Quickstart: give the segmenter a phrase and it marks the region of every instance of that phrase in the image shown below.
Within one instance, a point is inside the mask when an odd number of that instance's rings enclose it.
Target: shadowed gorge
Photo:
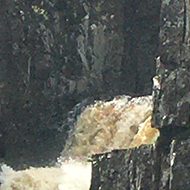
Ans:
[[[1,190],[27,189],[46,190],[63,190],[67,189],[76,190],[87,190],[90,188],[91,172],[91,163],[86,160],[93,154],[111,151],[114,149],[125,149],[134,147],[138,147],[144,144],[154,144],[159,136],[159,131],[156,129],[151,127],[152,101],[152,97],[150,96],[139,97],[133,98],[129,96],[121,96],[109,101],[98,101],[94,104],[87,106],[84,110],[78,117],[76,124],[70,134],[65,147],[60,158],[58,158],[57,166],[51,167],[31,168],[19,171],[15,171],[11,168],[5,165],[2,165],[0,174]]]
[[[94,1],[78,0],[56,0],[52,1],[46,0],[27,1],[22,0],[16,1],[6,1],[2,0],[0,10],[0,25],[1,29],[0,36],[0,106],[0,156],[2,160],[15,168],[24,168],[28,166],[35,166],[52,165],[63,149],[72,123],[68,120],[70,112],[76,104],[90,104],[95,100],[113,99],[116,95],[127,94],[134,96],[139,96],[151,94],[152,78],[155,74],[155,58],[157,54],[158,42],[160,5],[160,1],[140,1],[122,0],[117,2],[112,0],[108,2],[99,0]],[[70,121],[75,122],[77,116],[82,112],[78,111]]]

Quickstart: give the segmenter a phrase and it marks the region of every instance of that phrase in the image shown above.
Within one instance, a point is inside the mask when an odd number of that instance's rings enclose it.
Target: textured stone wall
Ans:
[[[160,56],[157,60],[157,71],[158,81],[160,85],[156,90],[155,88],[156,93],[155,100],[155,107],[153,117],[153,125],[159,128],[163,128],[167,125],[175,127],[190,127],[190,58],[189,54],[190,46],[190,26],[189,28],[190,21],[189,17],[190,13],[190,9],[189,1],[179,0],[181,1],[163,1],[161,9],[161,17],[160,40]]]
[[[155,69],[154,61],[158,44],[155,36],[158,36],[159,8],[160,2],[150,0],[145,2],[132,0],[124,1],[125,0],[117,1],[110,0],[109,3],[101,0],[91,1],[77,0],[57,0],[53,1],[45,0],[28,1],[22,0],[17,1],[3,0],[0,3],[0,26],[1,30],[0,35],[0,115],[0,157],[10,164],[17,166],[23,162],[27,165],[43,164],[45,161],[50,162],[55,159],[63,148],[65,140],[67,137],[67,132],[71,126],[65,123],[69,111],[79,102],[82,104],[86,98],[96,99],[109,98],[119,94],[146,95],[151,93],[151,79],[154,75]]]
[[[189,179],[190,171],[189,154],[190,142],[190,138],[187,136],[190,135],[190,132],[186,137],[182,136],[174,140],[168,145],[167,150],[163,147],[159,149],[157,146],[153,145],[142,146],[138,148],[134,148],[126,150],[116,150],[107,153],[95,155],[92,157],[93,161],[92,160],[93,167],[91,185],[91,190],[96,190],[100,189],[109,190],[143,190],[147,189],[154,190],[177,190],[181,189],[188,190],[190,187]]]
[[[154,78],[153,94],[154,98],[154,106],[152,124],[160,130],[160,136],[155,145],[141,146],[140,147],[126,150],[116,150],[108,153],[96,155],[92,157],[93,172],[91,190],[105,189],[125,189],[138,190],[148,189],[155,190],[166,190],[190,189],[189,177],[190,173],[189,155],[190,145],[190,70],[189,47],[190,35],[189,37],[190,25],[189,17],[190,13],[190,8],[189,1],[177,0],[163,0],[161,8],[159,46],[159,55],[156,60],[156,75]]]

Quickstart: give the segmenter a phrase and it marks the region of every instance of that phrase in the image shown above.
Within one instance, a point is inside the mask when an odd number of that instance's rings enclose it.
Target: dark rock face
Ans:
[[[16,166],[22,163],[29,165],[41,164],[55,159],[63,148],[69,126],[63,124],[68,112],[78,103],[89,97],[93,99],[98,99],[120,94],[130,94],[137,95],[150,94],[151,90],[151,79],[154,75],[155,68],[154,59],[158,47],[157,38],[159,30],[159,18],[160,2],[151,0],[144,3],[141,1],[109,1],[109,3],[100,0],[87,2],[82,0],[78,1],[72,0],[64,1],[60,0],[52,1],[27,1],[22,0],[18,1],[6,1],[2,0],[0,3],[0,26],[1,30],[0,35],[0,102],[1,106],[0,119],[0,155],[9,165]]]
[[[187,15],[189,10],[189,3],[182,1],[163,1],[161,9],[161,18],[160,41],[160,60],[157,60],[157,74],[159,82],[162,86],[157,91],[155,99],[155,106],[152,123],[156,128],[161,128],[167,125],[173,126],[184,127],[190,127],[190,67],[189,50],[190,46],[188,41],[190,36],[189,25],[189,16]]]
[[[190,189],[189,175],[190,175],[189,151],[190,145],[190,137],[182,140],[179,137],[169,143],[169,147],[168,151],[165,151],[165,147],[161,147],[160,149],[153,145],[144,146],[127,150],[115,150],[111,152],[102,154],[93,155],[93,166],[92,177],[91,190],[96,190],[100,189],[109,190],[127,190],[131,189],[138,190],[145,190],[149,189],[154,190],[161,190],[170,189],[175,190],[182,189],[186,190]]]
[[[158,45],[158,38],[157,34],[159,33],[159,25],[160,5],[161,1],[154,1],[150,0],[146,1],[138,1],[126,0],[124,6],[125,28],[125,32],[126,36],[125,37],[124,52],[122,70],[123,74],[122,77],[122,81],[123,85],[130,89],[132,92],[137,91],[140,95],[144,94],[151,93],[151,89],[152,85],[151,80],[155,73],[155,67],[154,60],[157,55]]]
[[[157,57],[156,63],[157,63],[156,77],[154,79],[155,83],[153,87],[154,102],[154,106],[152,124],[160,130],[160,136],[155,146],[142,146],[136,149],[112,151],[113,152],[93,156],[93,172],[91,190],[104,189],[136,189],[166,190],[190,189],[189,175],[190,175],[189,153],[190,143],[190,75],[189,42],[190,35],[189,18],[189,13],[190,9],[189,1],[177,0],[162,0],[161,12],[160,41],[159,50],[160,57]]]
[[[92,181],[91,190],[105,189],[106,190],[110,189],[111,190],[117,189],[121,190],[134,189],[152,189],[153,186],[154,174],[152,173],[154,160],[153,157],[153,152],[154,148],[151,144],[151,146],[145,146],[140,148],[136,148],[127,150],[115,150],[111,152],[103,154],[95,155],[92,157],[93,161]]]

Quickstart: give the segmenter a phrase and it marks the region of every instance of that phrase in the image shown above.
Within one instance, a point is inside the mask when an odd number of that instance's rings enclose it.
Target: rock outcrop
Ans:
[[[189,1],[177,0],[172,1],[162,0],[161,15],[159,55],[156,60],[157,67],[156,74],[157,75],[154,79],[155,84],[153,87],[153,98],[154,106],[152,120],[152,125],[160,130],[160,136],[155,145],[140,146],[139,148],[134,148],[127,150],[119,150],[104,154],[94,155],[93,158],[93,173],[91,190],[99,190],[97,189],[112,190],[118,189],[125,190],[131,189],[140,190],[144,189],[159,190],[176,190],[180,189],[189,190],[190,188],[189,178],[190,172],[189,156],[190,138],[190,82],[190,61],[189,57],[190,21],[189,17],[190,9]]]
[[[93,190],[103,189],[106,190],[138,190],[136,189],[159,190],[168,189],[177,190],[181,189],[188,190],[190,187],[189,179],[190,171],[189,156],[190,138],[184,138],[184,134],[180,137],[178,137],[174,140],[166,147],[162,146],[159,150],[156,145],[150,145],[142,146],[135,148],[124,150],[116,150],[103,154],[97,154],[92,157],[93,168],[92,175],[92,184],[90,189]],[[188,136],[190,135],[189,131]]]
[[[116,149],[121,149],[139,146],[143,144],[154,144],[159,135],[159,131],[155,128],[151,128],[151,116],[153,107],[152,96],[137,97],[133,98],[129,96],[121,96],[109,101],[97,101],[96,103],[86,107],[83,112],[79,115],[75,126],[71,131],[64,150],[61,157],[59,159],[59,166],[55,167],[35,168],[31,168],[21,171],[15,171],[4,165],[2,167],[2,172],[0,172],[0,182],[2,183],[1,190],[28,189],[33,189],[46,190],[50,189],[61,190],[69,189],[74,190],[88,190],[90,186],[91,172],[91,164],[87,161],[88,157],[95,153],[100,153]],[[93,158],[92,162],[94,163],[95,159]]]
[[[54,161],[62,149],[67,138],[68,125],[63,127],[63,120],[66,120],[67,114],[76,104],[81,102],[88,97],[98,101],[104,97],[113,97],[120,94],[128,94],[138,96],[146,95],[151,93],[151,79],[155,74],[155,66],[153,61],[158,47],[159,17],[160,1],[138,1],[124,0],[116,1],[110,0],[109,3],[101,0],[91,1],[82,0],[28,1],[22,0],[16,1],[6,0],[0,1],[0,25],[1,29],[0,38],[0,57],[1,61],[0,68],[0,103],[1,107],[0,114],[0,157],[16,168],[24,168],[24,165],[43,166],[46,159],[45,165]],[[48,157],[49,152],[53,152],[50,157]]]

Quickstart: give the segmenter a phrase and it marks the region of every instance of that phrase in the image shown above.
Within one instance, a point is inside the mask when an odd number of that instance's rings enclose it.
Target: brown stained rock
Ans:
[[[151,125],[151,116],[149,116],[144,122],[139,125],[139,129],[137,133],[134,137],[133,140],[129,146],[130,148],[135,147],[137,147],[143,144],[154,144],[156,141],[159,135],[159,131],[155,128],[154,129]]]

